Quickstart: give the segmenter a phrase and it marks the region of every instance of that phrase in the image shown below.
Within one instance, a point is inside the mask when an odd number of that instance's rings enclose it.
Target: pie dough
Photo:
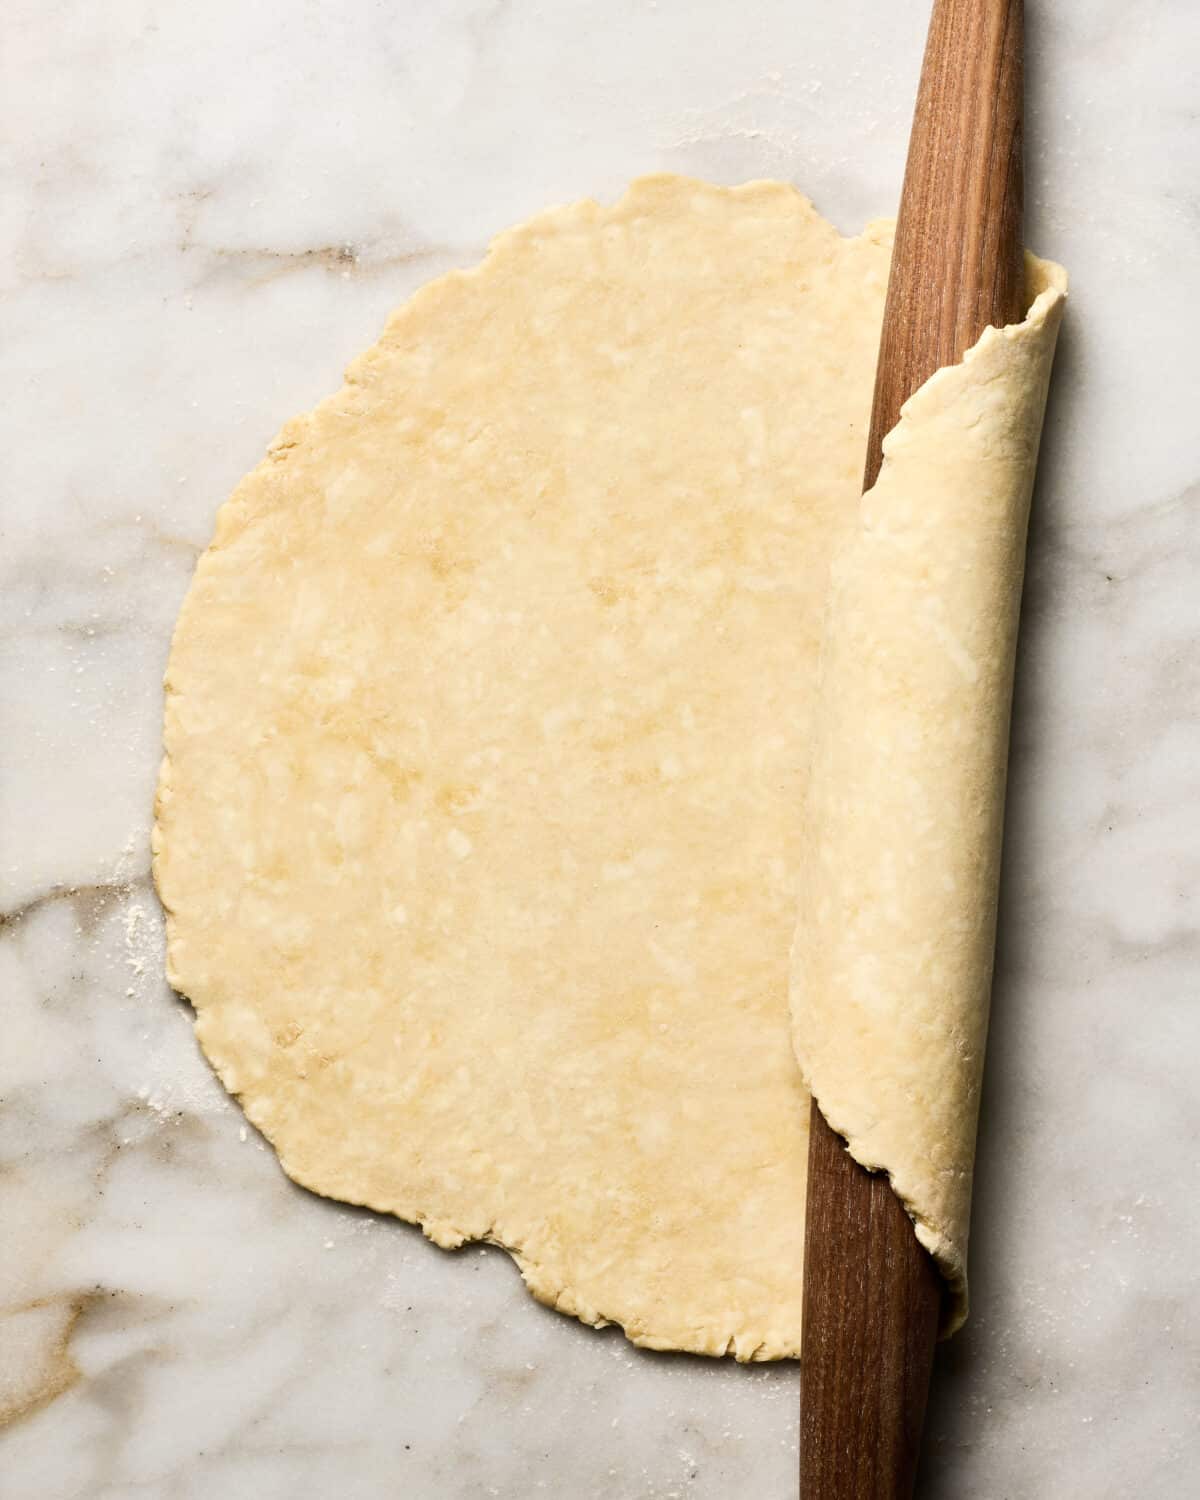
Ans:
[[[536,1297],[589,1323],[618,1322],[637,1344],[764,1360],[799,1354],[809,1083],[860,1159],[889,1171],[962,1308],[973,1140],[989,981],[1012,660],[1027,508],[1064,274],[1029,258],[1030,315],[939,373],[908,403],[874,491],[858,494],[892,232],[885,222],[845,240],[790,186],[756,182],[730,191],[671,176],[639,180],[617,205],[557,208],[498,238],[481,267],[437,280],[398,311],[334,397],[290,424],[222,509],[177,624],[167,675],[165,747],[154,838],[156,880],[168,917],[168,978],[194,1004],[200,1045],[294,1179],[314,1191],[415,1221],[443,1247],[483,1238],[508,1248]]]

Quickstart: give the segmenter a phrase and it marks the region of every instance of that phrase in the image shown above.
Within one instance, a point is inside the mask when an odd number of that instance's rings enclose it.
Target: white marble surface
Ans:
[[[616,195],[631,175],[666,167],[729,182],[769,174],[794,179],[847,231],[895,205],[926,10],[925,0],[415,0],[368,4],[17,0],[5,10],[3,61],[3,500],[0,788],[3,880],[0,1223],[0,1492],[9,1500],[279,1497],[787,1497],[795,1494],[797,1372],[642,1354],[533,1305],[502,1253],[442,1254],[411,1229],[319,1201],[290,1186],[197,1054],[186,1008],[165,989],[147,843],[159,737],[160,677],[175,612],[220,500],[286,418],[328,392],[395,303],[438,270],[476,260],[491,233],[553,200]],[[1197,1315],[1200,888],[1200,506],[1196,445],[1197,221],[1196,11],[1177,0],[1030,0],[1029,241],[1069,265],[1074,287],[1044,444],[1020,667],[1002,930],[973,1245],[975,1318],[942,1358],[930,1421],[923,1499],[1195,1494],[1200,1391]]]

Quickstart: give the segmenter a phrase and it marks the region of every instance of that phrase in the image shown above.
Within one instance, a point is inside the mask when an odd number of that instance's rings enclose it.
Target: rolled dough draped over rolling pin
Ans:
[[[616,206],[556,209],[499,238],[478,270],[442,277],[400,309],[336,395],[289,425],[224,507],[182,611],[171,652],[154,856],[173,984],[194,1002],[201,1046],[295,1180],[320,1193],[402,1216],[445,1247],[484,1238],[511,1250],[535,1296],[590,1323],[615,1321],[640,1344],[765,1360],[799,1353],[808,1083],[861,1160],[889,1171],[962,1307],[973,1144],[989,985],[1010,689],[1027,508],[1065,276],[1030,257],[1027,320],[985,339],[911,399],[874,491],[858,493],[891,238],[886,223],[844,240],[790,187],[762,182],[731,190],[660,176],[639,181]]]

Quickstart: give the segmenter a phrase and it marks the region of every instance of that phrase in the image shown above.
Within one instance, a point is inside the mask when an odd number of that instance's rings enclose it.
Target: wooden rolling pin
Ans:
[[[989,324],[1003,326],[1023,317],[1022,196],[1023,0],[935,0],[916,103],[884,317],[863,488],[873,485],[881,467],[883,437],[896,424],[902,403],[938,368],[958,361]],[[859,1167],[813,1101],[809,1160],[801,1381],[800,1500],[909,1500],[913,1493],[942,1297],[942,1281],[885,1176]]]

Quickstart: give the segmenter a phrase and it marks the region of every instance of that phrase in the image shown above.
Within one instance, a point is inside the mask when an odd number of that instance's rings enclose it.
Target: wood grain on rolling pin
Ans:
[[[881,340],[863,488],[873,486],[882,462],[881,441],[896,423],[904,401],[940,367],[957,361],[990,324],[1002,326],[1023,317],[1022,181],[1023,11],[1021,0],[935,0],[910,141]],[[806,1229],[800,1464],[801,1500],[909,1500],[914,1488],[942,1295],[941,1279],[886,1178],[858,1166],[813,1102]]]

